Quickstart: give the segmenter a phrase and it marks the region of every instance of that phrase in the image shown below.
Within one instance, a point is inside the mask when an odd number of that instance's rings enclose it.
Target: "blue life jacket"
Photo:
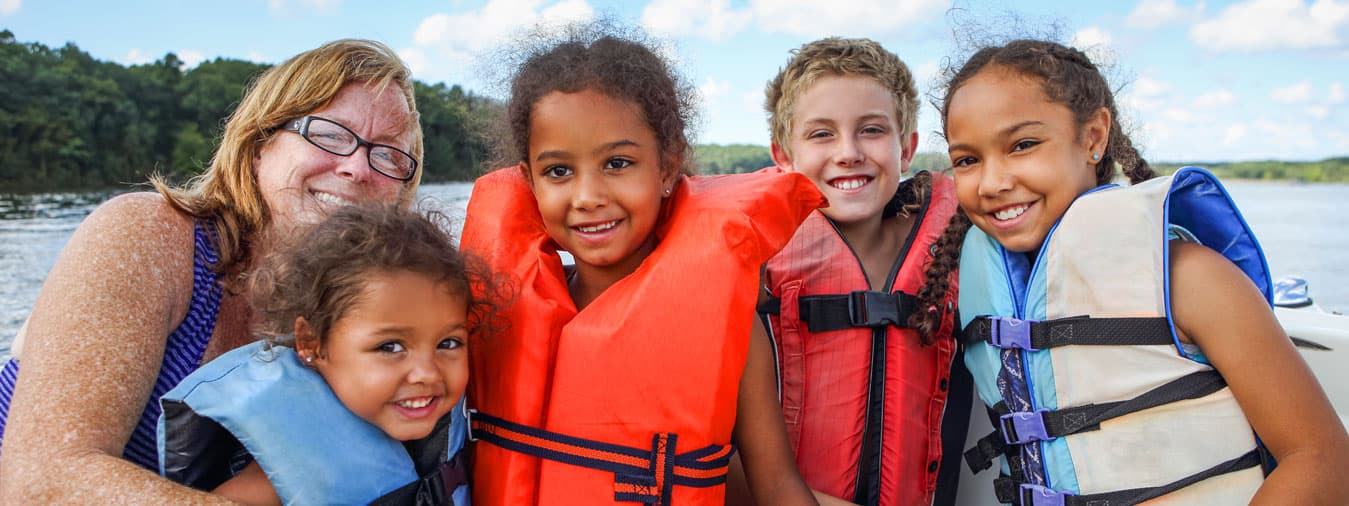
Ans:
[[[158,425],[159,474],[177,482],[205,490],[216,488],[248,463],[247,455],[256,460],[285,504],[368,504],[375,501],[402,503],[469,505],[468,492],[461,461],[456,457],[467,436],[462,399],[431,435],[432,446],[418,462],[432,461],[429,469],[420,474],[408,447],[346,409],[317,372],[302,365],[292,348],[257,342],[226,353],[199,368],[161,398],[163,412]]]
[[[1202,169],[1185,168],[1172,175],[1129,187],[1103,186],[1079,196],[1050,232],[1032,264],[1026,255],[1009,251],[977,228],[969,230],[961,255],[959,304],[967,347],[966,362],[997,430],[966,455],[976,473],[1001,454],[1003,476],[994,482],[999,501],[1021,505],[1130,504],[1159,497],[1180,504],[1247,504],[1263,480],[1263,454],[1248,422],[1219,373],[1177,339],[1171,313],[1169,265],[1169,233],[1178,226],[1237,265],[1269,299],[1271,283],[1262,251],[1237,209],[1215,177]]]

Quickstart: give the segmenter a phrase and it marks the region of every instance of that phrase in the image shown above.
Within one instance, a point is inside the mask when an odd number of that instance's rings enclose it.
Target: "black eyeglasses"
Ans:
[[[296,132],[313,145],[329,153],[341,156],[350,156],[361,146],[367,147],[367,158],[369,166],[377,172],[392,179],[407,182],[415,176],[418,165],[418,161],[408,153],[389,145],[374,143],[364,140],[344,125],[322,117],[310,115],[288,121],[281,128],[286,131]]]

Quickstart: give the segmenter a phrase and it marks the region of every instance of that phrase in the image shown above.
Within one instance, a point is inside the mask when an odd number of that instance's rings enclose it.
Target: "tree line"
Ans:
[[[129,66],[97,60],[71,43],[56,49],[37,43],[19,43],[10,30],[0,31],[0,131],[7,135],[0,136],[0,191],[42,191],[99,188],[142,182],[157,172],[179,182],[205,169],[223,131],[224,119],[240,101],[246,84],[270,65],[217,57],[185,71],[183,61],[171,52],[155,62]],[[490,155],[486,138],[479,134],[497,105],[489,99],[466,92],[460,86],[414,82],[415,95],[425,135],[424,181],[472,180]]]

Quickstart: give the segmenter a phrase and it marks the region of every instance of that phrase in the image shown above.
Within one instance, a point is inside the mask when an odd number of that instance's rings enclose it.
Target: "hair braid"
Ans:
[[[920,339],[925,345],[934,343],[938,337],[936,333],[941,328],[941,321],[945,311],[943,304],[950,286],[951,276],[958,269],[960,253],[965,235],[972,223],[962,210],[958,210],[951,218],[942,234],[933,246],[932,258],[925,272],[925,281],[917,294],[919,311],[913,313],[909,316],[908,325],[919,333]]]

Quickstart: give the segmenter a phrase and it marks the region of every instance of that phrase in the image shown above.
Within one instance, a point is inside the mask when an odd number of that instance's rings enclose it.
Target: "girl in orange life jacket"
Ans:
[[[959,258],[962,318],[966,320],[967,360],[985,404],[996,409],[998,432],[981,442],[970,465],[998,453],[1006,455],[996,487],[1003,503],[1036,504],[1046,501],[1132,503],[1158,497],[1189,503],[1342,504],[1349,498],[1349,484],[1338,478],[1349,461],[1349,438],[1311,373],[1275,320],[1260,286],[1269,284],[1262,256],[1235,209],[1211,175],[1191,168],[1157,180],[1120,128],[1111,88],[1084,53],[1052,42],[1023,40],[978,51],[952,76],[941,108],[961,211],[942,237],[929,280],[935,280]],[[1212,388],[1173,398],[1175,384],[1201,377],[1217,378]],[[1091,325],[1107,319],[1131,325],[1151,319],[1158,327],[1122,333]],[[1278,465],[1263,478],[1252,428]],[[1117,164],[1134,185],[1127,188],[1100,187],[1111,182]],[[1090,411],[1099,405],[1116,405],[1109,414]]]
[[[507,328],[485,339],[472,355],[473,368],[482,375],[471,393],[473,435],[475,439],[474,504],[721,504],[732,438],[746,464],[752,487],[761,504],[815,504],[793,466],[776,400],[769,342],[753,315],[759,265],[786,243],[798,223],[822,201],[810,182],[796,175],[768,173],[710,178],[688,177],[689,142],[684,132],[693,92],[637,36],[615,34],[601,24],[563,29],[560,41],[538,33],[510,82],[506,159],[515,165],[478,179],[468,209],[462,245],[514,280],[515,299],[502,313]],[[575,267],[563,267],[558,251],[571,253]]]
[[[955,497],[952,482],[957,475],[969,390],[962,364],[952,371],[957,346],[951,337],[955,291],[920,311],[912,302],[923,284],[923,271],[930,258],[929,250],[956,209],[950,177],[925,171],[908,178],[919,135],[915,132],[918,107],[916,86],[906,64],[874,40],[826,38],[803,45],[768,85],[766,107],[771,117],[773,158],[780,168],[808,176],[828,199],[830,206],[812,214],[781,253],[767,263],[764,279],[769,320],[779,357],[782,403],[797,462],[807,483],[815,489],[864,504],[947,504]],[[953,378],[961,385],[952,416],[944,416]],[[887,308],[860,318],[849,307]]]

